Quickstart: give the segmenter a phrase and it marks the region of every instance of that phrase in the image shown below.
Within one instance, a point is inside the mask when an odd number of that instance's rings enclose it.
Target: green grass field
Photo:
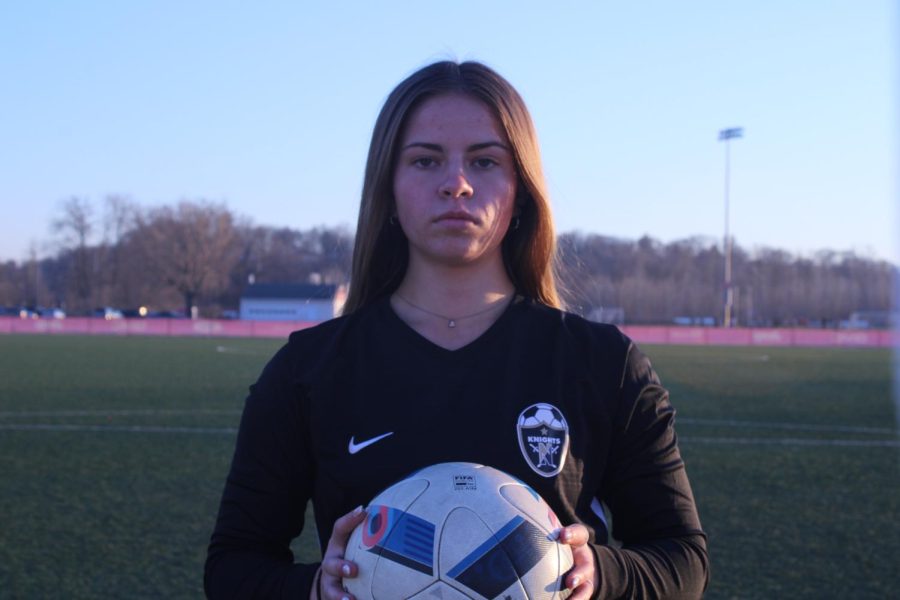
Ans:
[[[24,336],[0,336],[0,598],[202,597],[202,563],[233,446],[244,394],[280,341],[246,340]],[[704,525],[710,539],[713,578],[707,598],[894,598],[900,586],[900,444],[891,395],[891,353],[877,350],[646,347],[678,410],[678,432]],[[317,552],[307,534],[294,544],[298,558],[314,558]]]

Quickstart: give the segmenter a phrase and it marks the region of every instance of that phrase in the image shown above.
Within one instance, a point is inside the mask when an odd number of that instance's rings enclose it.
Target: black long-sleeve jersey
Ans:
[[[302,531],[306,503],[312,500],[319,539],[324,551],[335,520],[414,470],[439,462],[465,461],[491,465],[524,481],[545,498],[564,524],[579,522],[587,525],[600,570],[598,597],[700,597],[709,577],[706,544],[673,429],[674,411],[647,358],[615,327],[594,323],[526,299],[514,302],[483,335],[465,347],[451,351],[429,342],[398,318],[386,299],[356,312],[295,333],[265,368],[246,401],[233,459],[207,556],[205,584],[209,597],[308,597],[317,565],[294,564],[289,544]],[[606,521],[604,504],[614,523],[613,532]],[[611,533],[621,544],[609,545]]]

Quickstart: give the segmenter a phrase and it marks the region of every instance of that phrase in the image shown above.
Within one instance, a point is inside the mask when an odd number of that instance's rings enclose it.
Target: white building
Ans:
[[[247,287],[240,300],[240,319],[247,320],[276,321],[324,321],[335,317],[340,311],[346,299],[346,287],[341,285],[291,284],[256,284]]]

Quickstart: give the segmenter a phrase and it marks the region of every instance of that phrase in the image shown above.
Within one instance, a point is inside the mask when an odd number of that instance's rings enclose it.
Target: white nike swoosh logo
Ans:
[[[349,442],[348,447],[349,454],[355,454],[367,447],[387,437],[391,436],[395,432],[390,432],[356,443],[354,442],[354,435]]]

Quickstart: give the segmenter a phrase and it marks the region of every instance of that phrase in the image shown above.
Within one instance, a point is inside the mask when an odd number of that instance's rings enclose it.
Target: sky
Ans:
[[[479,60],[496,69],[516,86],[527,102],[538,131],[557,229],[632,239],[647,235],[665,242],[697,236],[721,241],[725,225],[725,146],[717,137],[723,127],[744,127],[744,138],[730,141],[730,226],[737,244],[749,250],[770,246],[805,256],[827,248],[900,263],[898,192],[898,17],[895,2],[872,0],[561,2],[304,2],[37,1],[0,3],[0,260],[24,260],[32,249],[42,256],[55,252],[52,224],[67,197],[83,197],[100,209],[105,196],[122,195],[145,207],[186,200],[220,202],[257,224],[305,229],[317,226],[355,226],[366,151],[377,112],[392,87],[417,68],[436,60]]]

